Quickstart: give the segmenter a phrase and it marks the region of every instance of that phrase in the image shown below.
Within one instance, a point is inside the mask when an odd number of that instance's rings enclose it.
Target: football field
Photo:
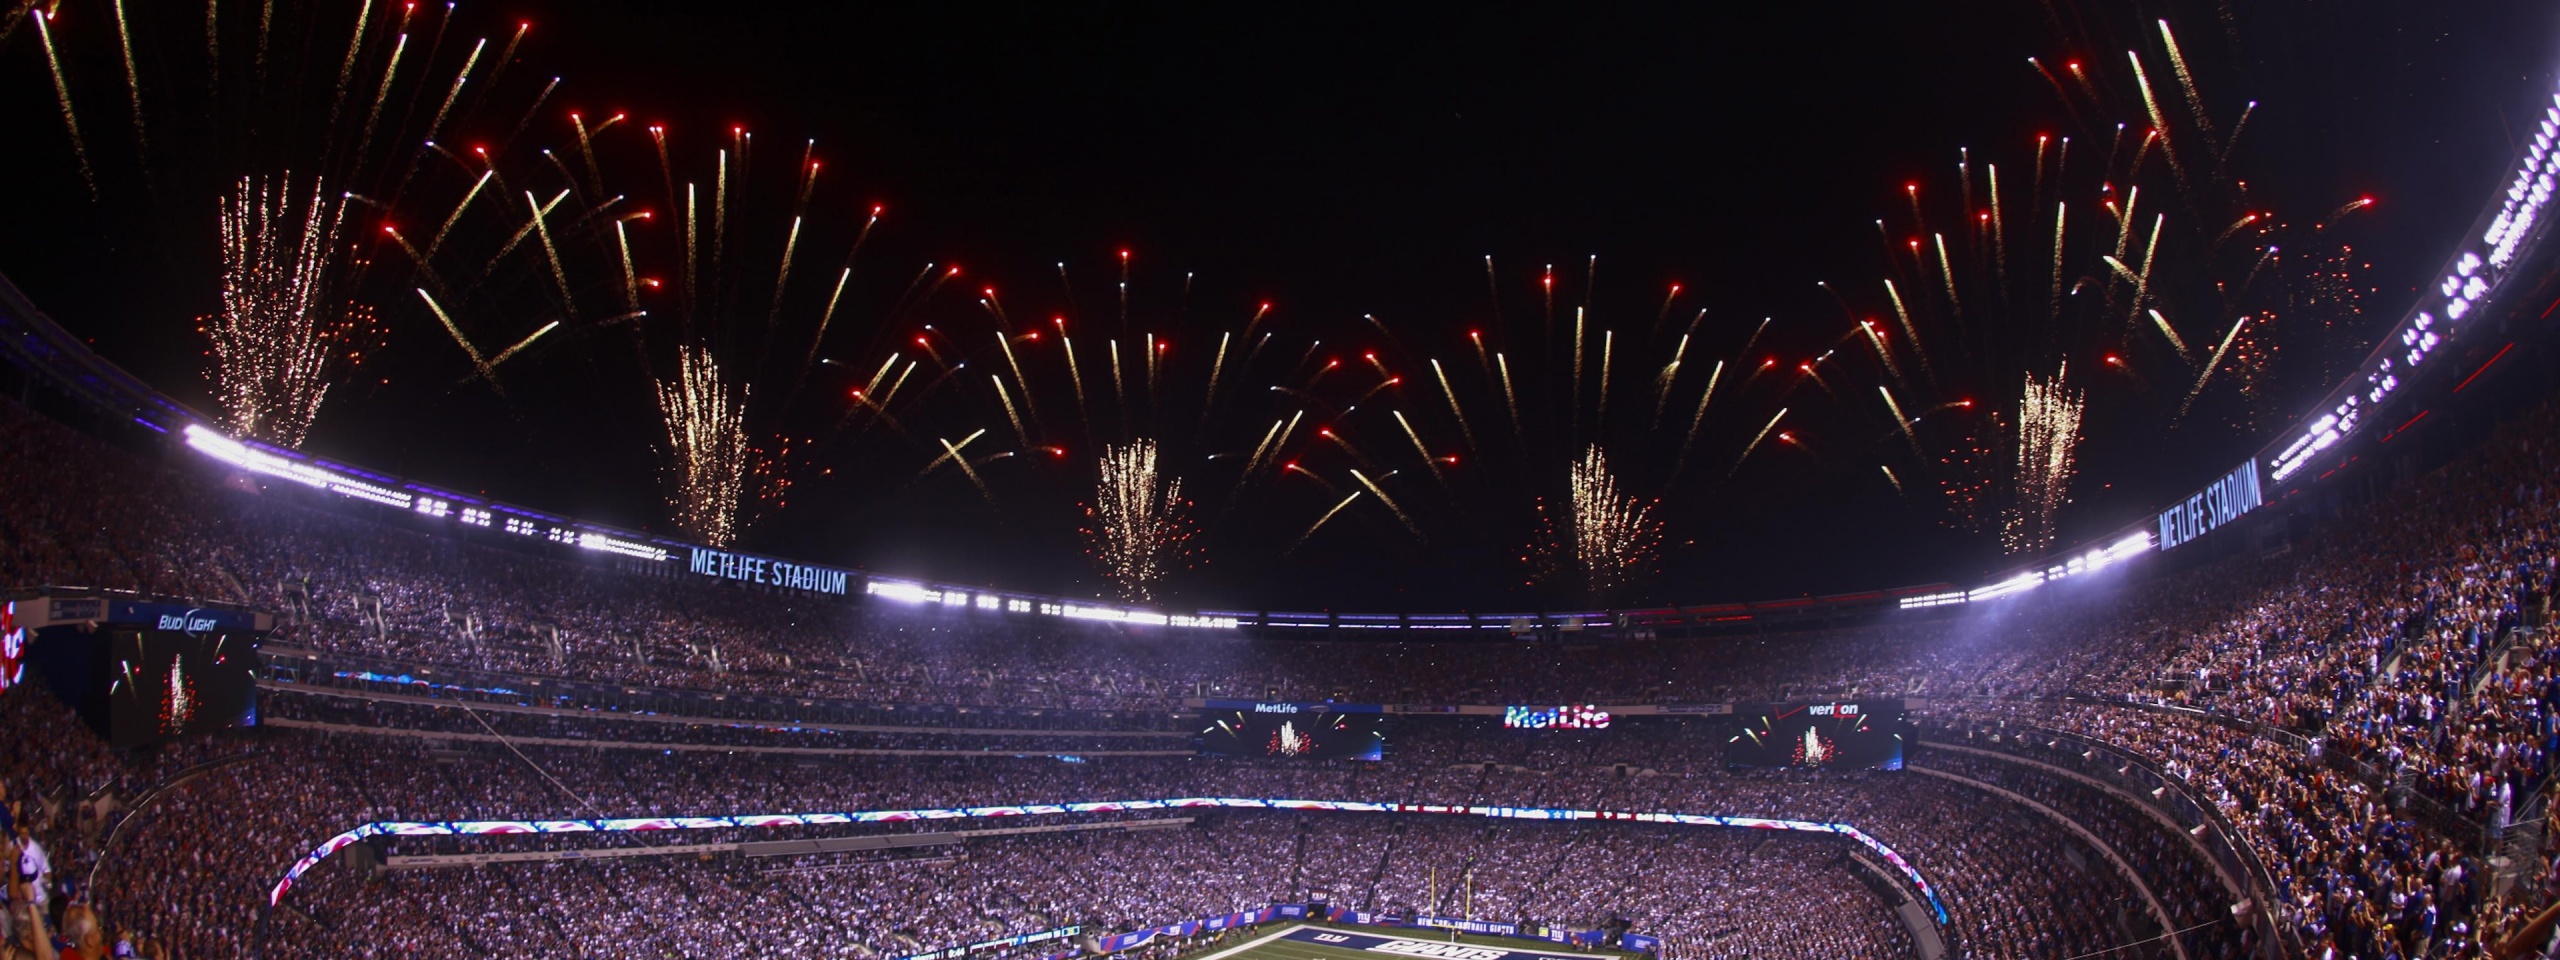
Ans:
[[[1417,928],[1354,928],[1296,924],[1257,936],[1245,942],[1192,955],[1189,960],[1421,960],[1621,960],[1627,954],[1608,952],[1573,952],[1543,941],[1466,934],[1453,942],[1448,931]]]

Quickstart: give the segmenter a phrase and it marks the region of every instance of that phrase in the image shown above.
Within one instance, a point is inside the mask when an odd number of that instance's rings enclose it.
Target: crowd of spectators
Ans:
[[[1725,771],[1716,738],[1678,724],[1525,740],[1462,725],[1398,734],[1394,763],[1279,767],[1109,753],[1160,748],[1186,696],[1436,703],[1773,701],[1812,696],[1909,697],[1950,722],[2075,733],[2143,756],[2215,809],[2263,871],[2286,942],[2318,956],[2468,956],[2552,900],[2549,861],[2516,825],[2545,817],[2551,756],[2560,746],[2560,649],[2542,628],[2560,564],[2554,408],[2518,419],[2470,454],[2270,550],[1938,620],[1897,620],[1825,633],[1607,642],[1338,643],[1176,636],[1168,632],[867,605],[639,574],[610,559],[553,556],[463,540],[340,509],[317,494],[150,460],[0,404],[0,583],[93,586],[253,604],[286,614],[279,644],[499,675],[950,710],[1044,711],[1037,730],[843,730],[498,710],[303,694],[271,694],[280,718],[343,727],[486,736],[450,740],[302,731],[206,739],[127,756],[79,745],[0,758],[11,852],[43,869],[52,932],[188,957],[234,955],[248,946],[272,869],[338,826],[365,820],[879,808],[1185,795],[1302,796],[1790,815],[1868,824],[1945,884],[1954,937],[1994,956],[2070,956],[2126,941],[2124,878],[2080,855],[2071,834],[2016,806],[1854,777]],[[2245,936],[2201,864],[2118,801],[1967,758],[1950,765],[2063,812],[2126,857],[2204,952],[2231,952]],[[20,743],[81,743],[71,722],[12,690],[0,709]],[[203,773],[118,833],[124,803],[225,750],[256,759]],[[767,753],[544,747],[553,740],[779,749]],[[369,900],[346,908],[396,941],[418,923]],[[1291,868],[1339,870],[1361,857],[1314,850]],[[1409,890],[1390,858],[1380,854],[1372,883]],[[472,928],[519,930],[525,919],[482,915]],[[482,697],[547,708],[582,705],[534,696]],[[1493,901],[1517,905],[1525,880],[1509,878]],[[594,868],[657,878],[658,862]],[[852,756],[846,750],[1006,756]]]
[[[259,940],[260,907],[280,868],[334,830],[369,821],[827,811],[1191,796],[1306,797],[1496,806],[1579,803],[1598,809],[1681,810],[1851,822],[1891,844],[1936,884],[1952,918],[1949,935],[1995,956],[2067,957],[2131,940],[2134,897],[2057,826],[1960,786],[1887,773],[1734,772],[1695,724],[1668,723],[1586,735],[1466,728],[1410,737],[1412,749],[1392,761],[1254,762],[1183,756],[1092,759],[849,757],[812,765],[797,758],[531,746],[454,750],[400,736],[248,730],[202,739],[157,761],[164,775],[206,753],[252,758],[215,768],[161,797],[108,854],[92,841],[72,869],[98,868],[99,912],[146,931],[178,957],[237,955]],[[317,953],[397,950],[429,956],[581,944],[574,950],[615,952],[602,926],[633,902],[670,905],[618,936],[703,931],[700,950],[752,955],[835,955],[794,944],[838,942],[851,929],[860,948],[889,955],[1039,929],[1071,916],[1108,932],[1324,893],[1332,903],[1379,911],[1454,910],[1491,918],[1591,924],[1614,914],[1669,942],[1674,957],[1908,955],[1908,935],[1846,862],[1846,841],[1745,831],[1600,822],[1498,823],[1423,815],[1229,813],[1190,829],[1031,841],[1012,859],[1012,839],[919,869],[918,899],[901,899],[880,870],[777,870],[729,856],[598,860],[594,866],[495,865],[460,871],[394,871],[378,882],[343,855],[322,865],[276,916],[262,941]],[[599,847],[592,836],[393,837],[375,848],[389,856]],[[613,836],[604,846],[723,843],[833,835],[846,828],[792,827]],[[0,697],[15,710],[62,712],[38,691]],[[832,912],[834,927],[803,925],[784,903]],[[952,913],[949,903],[1011,904],[1016,914]],[[860,877],[859,894],[829,884],[837,873]],[[931,821],[870,829],[931,830]]]

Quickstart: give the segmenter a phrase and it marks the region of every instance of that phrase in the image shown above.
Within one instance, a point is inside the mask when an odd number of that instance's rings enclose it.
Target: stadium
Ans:
[[[2460,80],[2274,75],[2365,47],[2274,43],[2327,9],[2118,11],[2062,2],[1979,16],[2048,25],[1938,49],[1891,22],[1806,41],[1885,44],[1919,63],[1994,53],[2033,120],[1995,149],[1928,140],[1926,180],[1863,154],[1806,161],[1805,177],[1879,176],[1810,206],[1857,253],[1820,282],[1725,263],[1666,286],[1510,247],[1450,274],[1392,264],[1375,312],[1299,321],[1285,300],[1371,295],[1351,264],[1252,285],[1211,275],[1296,242],[1223,246],[1146,200],[1129,219],[1200,249],[1200,277],[1122,246],[1048,269],[1051,238],[1119,236],[990,200],[1022,233],[962,239],[979,162],[934,155],[906,185],[952,234],[892,235],[881,204],[821,187],[825,123],[909,123],[877,149],[934,153],[936,122],[779,85],[792,56],[714,84],[633,50],[838,31],[851,16],[529,13],[363,2],[169,10],[27,2],[0,31],[0,93],[45,225],[12,224],[0,264],[0,798],[8,958],[826,957],[859,960],[1719,960],[1723,958],[2515,958],[2559,955],[2560,645],[2546,640],[2560,563],[2560,255],[2541,214],[2560,176],[2560,22],[2539,13],[2358,12],[2456,43],[2398,56]],[[1202,42],[1234,24],[972,9],[996,39],[919,39],[892,64],[947,60],[990,90],[1116,84],[1127,64],[993,65],[1016,42]],[[2318,128],[2224,102],[2256,86],[2355,98],[2392,85],[2443,134],[2409,164],[2333,148]],[[1587,69],[1688,26],[1630,15],[1594,25]],[[786,129],[777,145],[645,118],[723,110]],[[2355,193],[2249,183],[2299,152]],[[1041,131],[1067,93],[951,123]],[[1213,102],[1275,80],[1251,70],[1139,104]],[[1593,242],[1673,248],[1634,214],[1608,215]],[[1892,96],[1882,68],[1815,91],[1843,105]],[[671,78],[608,97],[562,82],[577,73]],[[1282,84],[1331,105],[1368,75]]]

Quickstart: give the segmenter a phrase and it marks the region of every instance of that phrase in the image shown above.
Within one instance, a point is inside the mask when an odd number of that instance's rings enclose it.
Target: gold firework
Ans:
[[[727,547],[736,537],[740,503],[745,490],[750,453],[745,424],[746,387],[732,389],[722,378],[716,361],[706,348],[689,348],[680,353],[678,375],[657,384],[658,405],[667,434],[669,505],[674,521],[691,536],[713,547]]]
[[[290,172],[271,183],[244,176],[221,204],[219,218],[223,273],[222,306],[201,328],[209,341],[213,388],[230,432],[291,448],[299,446],[320,409],[341,364],[355,359],[353,337],[371,314],[332,297],[333,268],[342,249],[343,200],[328,196],[323,183],[315,179],[307,191],[297,195]]]
[[[1592,600],[1612,598],[1637,584],[1657,562],[1664,524],[1655,516],[1656,503],[1621,491],[1600,447],[1592,444],[1568,469],[1568,493],[1562,518],[1551,516],[1541,502],[1539,541],[1531,559],[1543,579],[1569,573],[1578,578]]]
[[[1159,449],[1154,440],[1142,438],[1126,445],[1106,446],[1100,459],[1094,502],[1087,510],[1090,525],[1083,530],[1090,553],[1125,601],[1151,602],[1163,580],[1186,563],[1193,545],[1188,503],[1181,498],[1181,479],[1164,477],[1159,471]]]
[[[2026,377],[2019,408],[2016,445],[2017,461],[2013,503],[2004,520],[2002,535],[2004,549],[2013,554],[2037,553],[2049,549],[2057,539],[2056,520],[2060,508],[2069,502],[2069,487],[2076,470],[2076,452],[2085,404],[2084,395],[2068,386],[2066,361],[2049,380],[2030,373]]]

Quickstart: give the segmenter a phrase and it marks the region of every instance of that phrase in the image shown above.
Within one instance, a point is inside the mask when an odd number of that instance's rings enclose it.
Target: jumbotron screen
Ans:
[[[1741,728],[1728,747],[1727,763],[1740,766],[1897,770],[1902,768],[1908,729],[1902,701],[1874,701],[1754,705],[1736,709]]]
[[[1345,712],[1314,705],[1291,705],[1287,711],[1215,710],[1205,713],[1195,745],[1203,755],[1243,758],[1382,760],[1385,742],[1383,714],[1376,712]]]
[[[247,636],[221,632],[189,633],[179,631],[125,628],[101,631],[108,641],[106,692],[109,741],[117,747],[136,746],[229,727],[256,724],[253,644]]]

